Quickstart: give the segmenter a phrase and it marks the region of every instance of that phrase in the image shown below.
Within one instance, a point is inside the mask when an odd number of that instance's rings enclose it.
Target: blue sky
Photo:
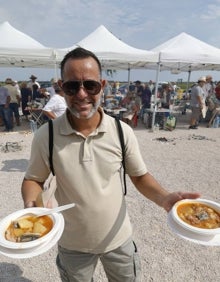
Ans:
[[[0,0],[0,18],[1,22],[7,21],[15,28],[23,32],[48,47],[63,48],[71,46],[81,40],[102,24],[117,37],[126,43],[137,48],[149,50],[177,35],[183,31],[203,41],[216,47],[220,48],[220,38],[218,29],[220,21],[220,0],[175,0],[156,0],[152,1],[122,0],[55,0],[51,1],[43,0]],[[38,76],[39,80],[50,80],[54,75],[54,70],[28,69],[2,68],[0,71],[0,80],[4,80],[7,77],[11,77],[16,80],[27,80],[32,73]],[[147,81],[150,79],[155,80],[156,75],[155,71],[145,71],[131,70],[131,80],[138,80]],[[179,79],[187,80],[187,73],[183,73],[176,75],[172,75],[168,72],[161,72],[159,79],[173,81]],[[127,71],[117,72],[117,74],[113,79],[118,80],[127,80]],[[198,72],[194,72],[191,76],[191,80],[196,80],[200,76],[208,73]],[[210,72],[213,76],[214,80],[220,80],[220,72]]]

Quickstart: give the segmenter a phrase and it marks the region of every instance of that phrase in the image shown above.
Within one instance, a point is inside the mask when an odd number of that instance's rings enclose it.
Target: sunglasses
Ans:
[[[100,82],[93,80],[82,80],[84,81],[76,80],[70,80],[72,81],[67,81],[62,84],[62,88],[66,95],[71,96],[76,95],[79,91],[82,86],[88,94],[92,95],[96,95],[100,92],[102,87]]]

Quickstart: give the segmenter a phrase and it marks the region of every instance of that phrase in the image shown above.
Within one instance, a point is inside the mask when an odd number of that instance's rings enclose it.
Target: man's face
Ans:
[[[93,80],[101,83],[101,88],[100,92],[96,95],[92,95],[87,92],[85,87],[81,86],[76,94],[70,96],[65,93],[65,98],[68,108],[72,114],[76,117],[80,119],[88,119],[92,117],[96,112],[101,102],[101,96],[106,82],[101,80],[100,75],[99,68],[96,61],[90,57],[83,59],[68,59],[65,64],[63,72],[63,83],[70,81],[78,81]]]

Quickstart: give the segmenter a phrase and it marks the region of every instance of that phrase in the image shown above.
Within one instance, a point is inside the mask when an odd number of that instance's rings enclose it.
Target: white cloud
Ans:
[[[215,4],[209,5],[208,6],[207,12],[201,15],[201,19],[210,20],[218,20],[219,22],[220,17],[220,1],[218,1],[219,3],[218,5],[213,5]]]

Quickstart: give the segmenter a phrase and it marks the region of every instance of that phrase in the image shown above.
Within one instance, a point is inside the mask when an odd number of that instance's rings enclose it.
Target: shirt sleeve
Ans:
[[[44,182],[48,177],[50,173],[49,159],[49,155],[48,134],[48,125],[46,124],[44,125],[43,125],[35,132],[31,148],[31,156],[25,176],[26,179],[34,180],[40,182]]]
[[[139,176],[143,175],[148,172],[147,168],[140,151],[138,142],[132,128],[126,124],[122,123],[125,142],[125,157],[126,173],[131,176]]]
[[[50,99],[44,107],[43,110],[49,112],[53,112],[55,108],[56,104],[56,102],[54,98],[55,97],[51,97]]]

